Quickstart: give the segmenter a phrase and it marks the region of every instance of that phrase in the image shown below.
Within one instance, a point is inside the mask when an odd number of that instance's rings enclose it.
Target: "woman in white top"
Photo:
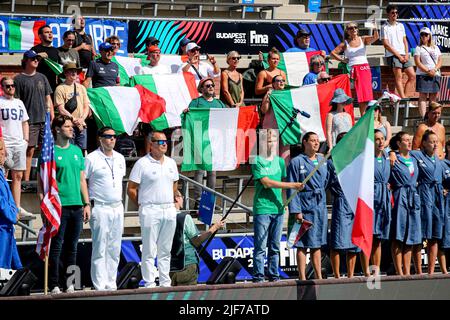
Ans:
[[[437,101],[437,95],[439,91],[440,74],[439,70],[442,64],[442,56],[438,47],[433,43],[431,31],[427,26],[420,29],[420,39],[419,46],[416,47],[414,54],[415,63],[417,67],[416,74],[416,91],[419,92],[419,111],[421,116],[424,117],[426,113],[427,104],[427,100],[431,101]]]
[[[366,55],[366,50],[365,46],[371,44],[379,38],[378,30],[375,26],[373,36],[359,36],[358,31],[358,27],[355,22],[347,23],[344,33],[344,41],[339,44],[331,53],[332,57],[337,60],[348,64],[351,68],[351,78],[354,80],[355,88],[357,95],[361,116],[364,114],[367,106],[367,102],[373,99],[372,84],[372,77],[370,67]],[[341,52],[344,52],[344,58],[340,57]]]
[[[352,127],[352,119],[349,113],[346,112],[345,107],[353,102],[352,98],[346,95],[346,94],[342,88],[339,88],[335,90],[331,103],[332,107],[331,111],[327,114],[326,121],[326,140],[328,148],[327,152],[330,152],[336,144],[337,137],[340,133],[344,132],[348,132]]]

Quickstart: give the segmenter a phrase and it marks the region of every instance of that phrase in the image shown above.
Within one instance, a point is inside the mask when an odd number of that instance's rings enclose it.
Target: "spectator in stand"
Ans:
[[[183,205],[183,195],[177,190],[175,193],[175,207],[178,213],[176,219],[176,229],[172,245],[171,254],[170,270],[171,286],[178,286],[197,285],[199,265],[199,257],[195,248],[197,248],[213,234],[224,226],[226,221],[221,219],[207,230],[201,233],[198,230],[191,216],[188,212],[179,212]]]
[[[237,71],[237,67],[241,58],[241,57],[237,51],[230,51],[227,55],[227,60],[228,68],[224,70],[221,74],[221,85],[220,98],[222,102],[233,108],[243,106],[244,104],[244,99],[243,78],[242,74]]]
[[[344,41],[337,46],[331,53],[331,56],[337,60],[348,64],[351,69],[351,78],[354,79],[354,83],[359,105],[360,113],[362,116],[365,112],[368,101],[373,100],[372,81],[372,76],[370,67],[368,63],[366,52],[366,46],[371,44],[379,39],[378,30],[376,26],[372,36],[359,36],[358,31],[358,27],[356,22],[351,22],[346,25],[344,33]],[[345,58],[339,56],[343,51]]]
[[[321,71],[317,76],[317,84],[321,84],[326,83],[330,81],[332,77],[325,71]]]
[[[92,36],[85,32],[85,27],[86,23],[84,17],[80,16],[75,20],[73,21],[76,40],[74,44],[73,43],[73,48],[79,53],[80,63],[81,68],[83,68],[83,72],[86,73],[90,63],[96,55],[95,48],[94,48]]]
[[[310,47],[310,41],[311,33],[306,29],[302,27],[300,27],[300,28],[297,32],[296,36],[294,38],[294,42],[295,46],[288,49],[284,52],[307,52],[318,51],[317,49],[313,48]],[[321,50],[321,57],[322,55],[325,59],[325,51]]]
[[[30,177],[32,159],[36,146],[40,145],[42,141],[44,133],[45,117],[47,111],[49,111],[51,120],[54,118],[54,110],[51,96],[53,92],[46,77],[42,74],[36,71],[38,67],[39,62],[42,58],[34,50],[29,50],[24,53],[21,64],[24,71],[14,78],[14,82],[16,86],[16,96],[24,103],[29,119],[29,138],[26,159],[26,168],[24,181],[29,181]]]
[[[374,108],[374,129],[381,131],[383,134],[385,139],[384,140],[386,151],[389,151],[389,144],[392,137],[392,132],[390,122],[385,119],[383,119],[382,114],[382,108],[380,104],[375,100],[371,100],[368,104],[368,108]]]
[[[335,90],[331,103],[332,107],[326,118],[326,139],[328,148],[328,152],[330,152],[337,142],[337,137],[340,133],[344,132],[348,132],[352,127],[352,119],[350,115],[345,110],[346,106],[352,103],[353,99],[345,94],[344,90],[340,88]]]
[[[268,54],[268,61],[269,67],[266,69],[258,73],[255,86],[255,95],[261,95],[265,94],[273,88],[273,78],[278,75],[282,76],[282,77],[286,83],[286,76],[285,72],[279,69],[278,66],[280,59],[280,53],[276,48],[272,48]]]
[[[69,143],[70,139],[73,139],[73,124],[70,117],[64,115],[60,115],[55,118],[52,124],[53,135],[56,136],[54,150],[56,166],[56,178],[58,187],[58,191],[62,206],[61,223],[57,234],[52,239],[49,256],[49,287],[52,288],[51,294],[57,294],[61,293],[61,279],[59,271],[61,257],[61,253],[64,258],[63,265],[64,276],[68,267],[76,265],[77,247],[79,237],[84,223],[88,222],[90,218],[90,203],[84,170],[85,170],[84,158],[80,149],[76,146]],[[72,293],[75,291],[74,285],[67,283],[66,293]],[[44,196],[42,193],[42,186],[38,186],[38,191],[41,202]]]
[[[212,66],[206,62],[200,61],[200,51],[201,47],[194,42],[186,44],[186,50],[188,54],[188,61],[180,66],[178,73],[185,72],[191,72],[195,77],[196,81],[198,81],[208,77],[213,78],[220,76],[220,69],[216,61],[214,56],[207,54],[207,57]]]
[[[187,55],[187,51],[186,48],[187,44],[192,43],[190,42],[194,42],[188,38],[183,38],[180,42],[179,56],[180,55]]]
[[[80,58],[78,53],[79,52],[72,48],[74,43],[75,43],[75,33],[72,31],[66,31],[63,35],[63,42],[64,40],[63,46],[59,47],[58,49],[60,61],[62,65],[69,63],[74,63],[78,67],[80,67]]]
[[[420,37],[419,46],[416,47],[414,54],[414,59],[416,66],[416,91],[419,92],[419,112],[422,117],[425,117],[427,106],[427,101],[429,98],[429,102],[437,102],[437,97],[440,87],[440,69],[442,65],[442,55],[438,46],[435,45],[432,39],[432,33],[428,27],[424,27],[420,29]]]
[[[169,65],[164,65],[159,63],[161,56],[161,51],[159,47],[155,45],[153,45],[148,48],[148,60],[150,61],[149,65],[141,68],[140,70],[140,74],[172,74],[171,69]]]
[[[146,45],[146,49],[147,55],[149,55],[149,51],[148,51],[151,46],[159,46],[160,41],[157,38],[153,37],[148,37],[150,38],[146,39],[145,43]]]
[[[421,204],[420,197],[416,188],[419,172],[417,160],[410,155],[411,147],[411,136],[405,132],[401,131],[392,138],[390,143],[391,153],[397,152],[397,157],[399,161],[395,162],[391,169],[391,173],[389,183],[393,191],[392,193],[394,204],[392,211],[391,233],[392,247],[392,257],[397,275],[410,275],[411,256],[413,250],[414,263],[416,267],[416,272],[419,271],[421,260],[417,261],[417,252],[420,251],[422,240],[421,217]]]
[[[88,116],[90,111],[89,106],[90,102],[85,87],[77,82],[79,73],[81,73],[82,69],[78,67],[73,63],[68,63],[63,66],[63,73],[65,78],[65,82],[61,84],[56,88],[55,95],[55,103],[54,103],[60,114],[71,117],[74,127],[74,133],[71,142],[76,145],[82,150],[84,155],[87,148],[87,134],[86,123],[85,121]]]
[[[310,62],[310,72],[304,76],[302,85],[316,84],[317,82],[318,74],[323,71],[325,66],[325,62],[322,56],[318,55],[315,55],[311,57]]]
[[[226,108],[226,105],[220,100],[215,98],[215,93],[214,89],[215,85],[212,78],[204,78],[199,82],[198,89],[199,93],[201,93],[201,96],[191,101],[187,110],[186,109],[187,113],[190,109],[201,108],[209,109],[212,108]],[[196,170],[195,173],[194,180],[199,183],[203,185],[203,178],[207,172],[207,186],[212,189],[215,189],[216,181],[216,171],[212,171]],[[194,192],[195,207],[198,208],[199,203],[201,198],[202,189],[199,187],[195,187]]]
[[[44,25],[38,29],[38,35],[41,43],[31,48],[31,49],[40,55],[44,59],[48,58],[60,64],[62,63],[59,57],[59,52],[57,48],[53,47],[52,43],[53,41],[53,33],[51,27],[48,25]],[[53,93],[57,85],[57,74],[49,67],[45,61],[41,60],[36,71],[44,75],[47,78]]]
[[[6,165],[6,168],[11,170],[11,179],[12,177],[11,189],[13,197],[19,211],[19,219],[27,217],[32,217],[33,215],[21,207],[21,183],[26,166],[26,153],[28,145],[29,137],[28,115],[25,106],[21,100],[14,98],[15,90],[14,80],[10,77],[4,77],[1,81],[1,86],[5,95],[0,98],[0,110],[1,114],[0,121],[0,126],[4,134],[4,140],[5,146],[8,150],[7,155],[8,161],[11,166]]]
[[[444,149],[446,133],[445,132],[445,127],[439,122],[441,115],[442,109],[442,105],[436,102],[431,102],[428,110],[425,116],[425,121],[419,125],[415,133],[412,146],[413,150],[419,150],[422,143],[422,135],[428,130],[434,131],[438,137],[438,142],[437,153],[440,159],[444,159]]]
[[[87,88],[89,88],[92,82],[92,87],[95,88],[109,86],[120,86],[119,68],[116,63],[111,61],[114,55],[114,47],[109,43],[103,42],[99,47],[101,57],[93,61],[91,61],[87,72],[86,79],[82,84]]]
[[[106,44],[107,43],[110,43],[113,48],[113,56],[117,55],[118,51],[119,51],[121,46],[121,42],[119,37],[115,35],[113,35],[105,39]]]
[[[397,23],[398,15],[398,9],[396,5],[388,5],[386,11],[388,15],[388,19],[381,29],[381,39],[386,50],[386,56],[388,65],[393,68],[397,92],[401,98],[406,98],[406,92],[413,91],[413,87],[415,79],[415,74],[412,62],[409,58],[408,45],[404,25],[398,22]],[[402,73],[403,69],[407,75],[408,79],[405,85],[403,85]]]
[[[444,176],[443,185],[445,189],[444,196],[445,194],[445,206],[444,229],[444,235],[442,241],[439,245],[438,259],[441,266],[441,269],[444,274],[448,274],[447,270],[445,256],[445,251],[450,248],[450,138],[445,145],[446,152],[445,153],[445,158],[443,162],[444,170]]]

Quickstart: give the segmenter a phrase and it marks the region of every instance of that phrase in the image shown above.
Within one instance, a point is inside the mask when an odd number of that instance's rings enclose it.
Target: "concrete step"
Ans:
[[[305,12],[305,6],[303,5],[286,5],[282,7],[275,8],[274,14],[275,18],[275,19],[286,20],[309,21],[315,21],[317,17],[317,13],[313,13]]]

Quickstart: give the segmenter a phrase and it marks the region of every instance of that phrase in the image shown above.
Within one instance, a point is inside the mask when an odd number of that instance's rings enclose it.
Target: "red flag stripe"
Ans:
[[[352,232],[352,243],[361,248],[364,253],[369,258],[371,253],[372,248],[373,230],[373,209],[368,206],[362,199],[358,198],[354,222]]]

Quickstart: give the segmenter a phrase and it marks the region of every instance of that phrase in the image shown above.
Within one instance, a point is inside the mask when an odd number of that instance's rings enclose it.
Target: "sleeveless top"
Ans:
[[[228,70],[223,71],[226,72],[228,76],[228,90],[231,96],[234,103],[235,104],[239,102],[240,102],[241,96],[241,74],[239,74],[239,79],[236,83],[230,76]],[[221,90],[220,94],[220,98],[224,103],[228,105],[228,104],[227,100],[226,100],[222,90]]]
[[[331,111],[332,116],[333,114],[332,122],[332,126],[331,130],[332,136],[332,145],[335,146],[336,144],[336,139],[339,134],[343,132],[347,132],[351,129],[352,125],[351,118],[346,112],[341,112],[339,113],[335,111]]]
[[[349,43],[345,40],[346,48],[344,52],[345,56],[349,59],[349,63],[348,64],[350,67],[354,65],[356,65],[367,64],[368,62],[366,54],[366,49],[362,38],[360,37],[359,36],[360,42],[360,46],[356,47],[350,47]]]

